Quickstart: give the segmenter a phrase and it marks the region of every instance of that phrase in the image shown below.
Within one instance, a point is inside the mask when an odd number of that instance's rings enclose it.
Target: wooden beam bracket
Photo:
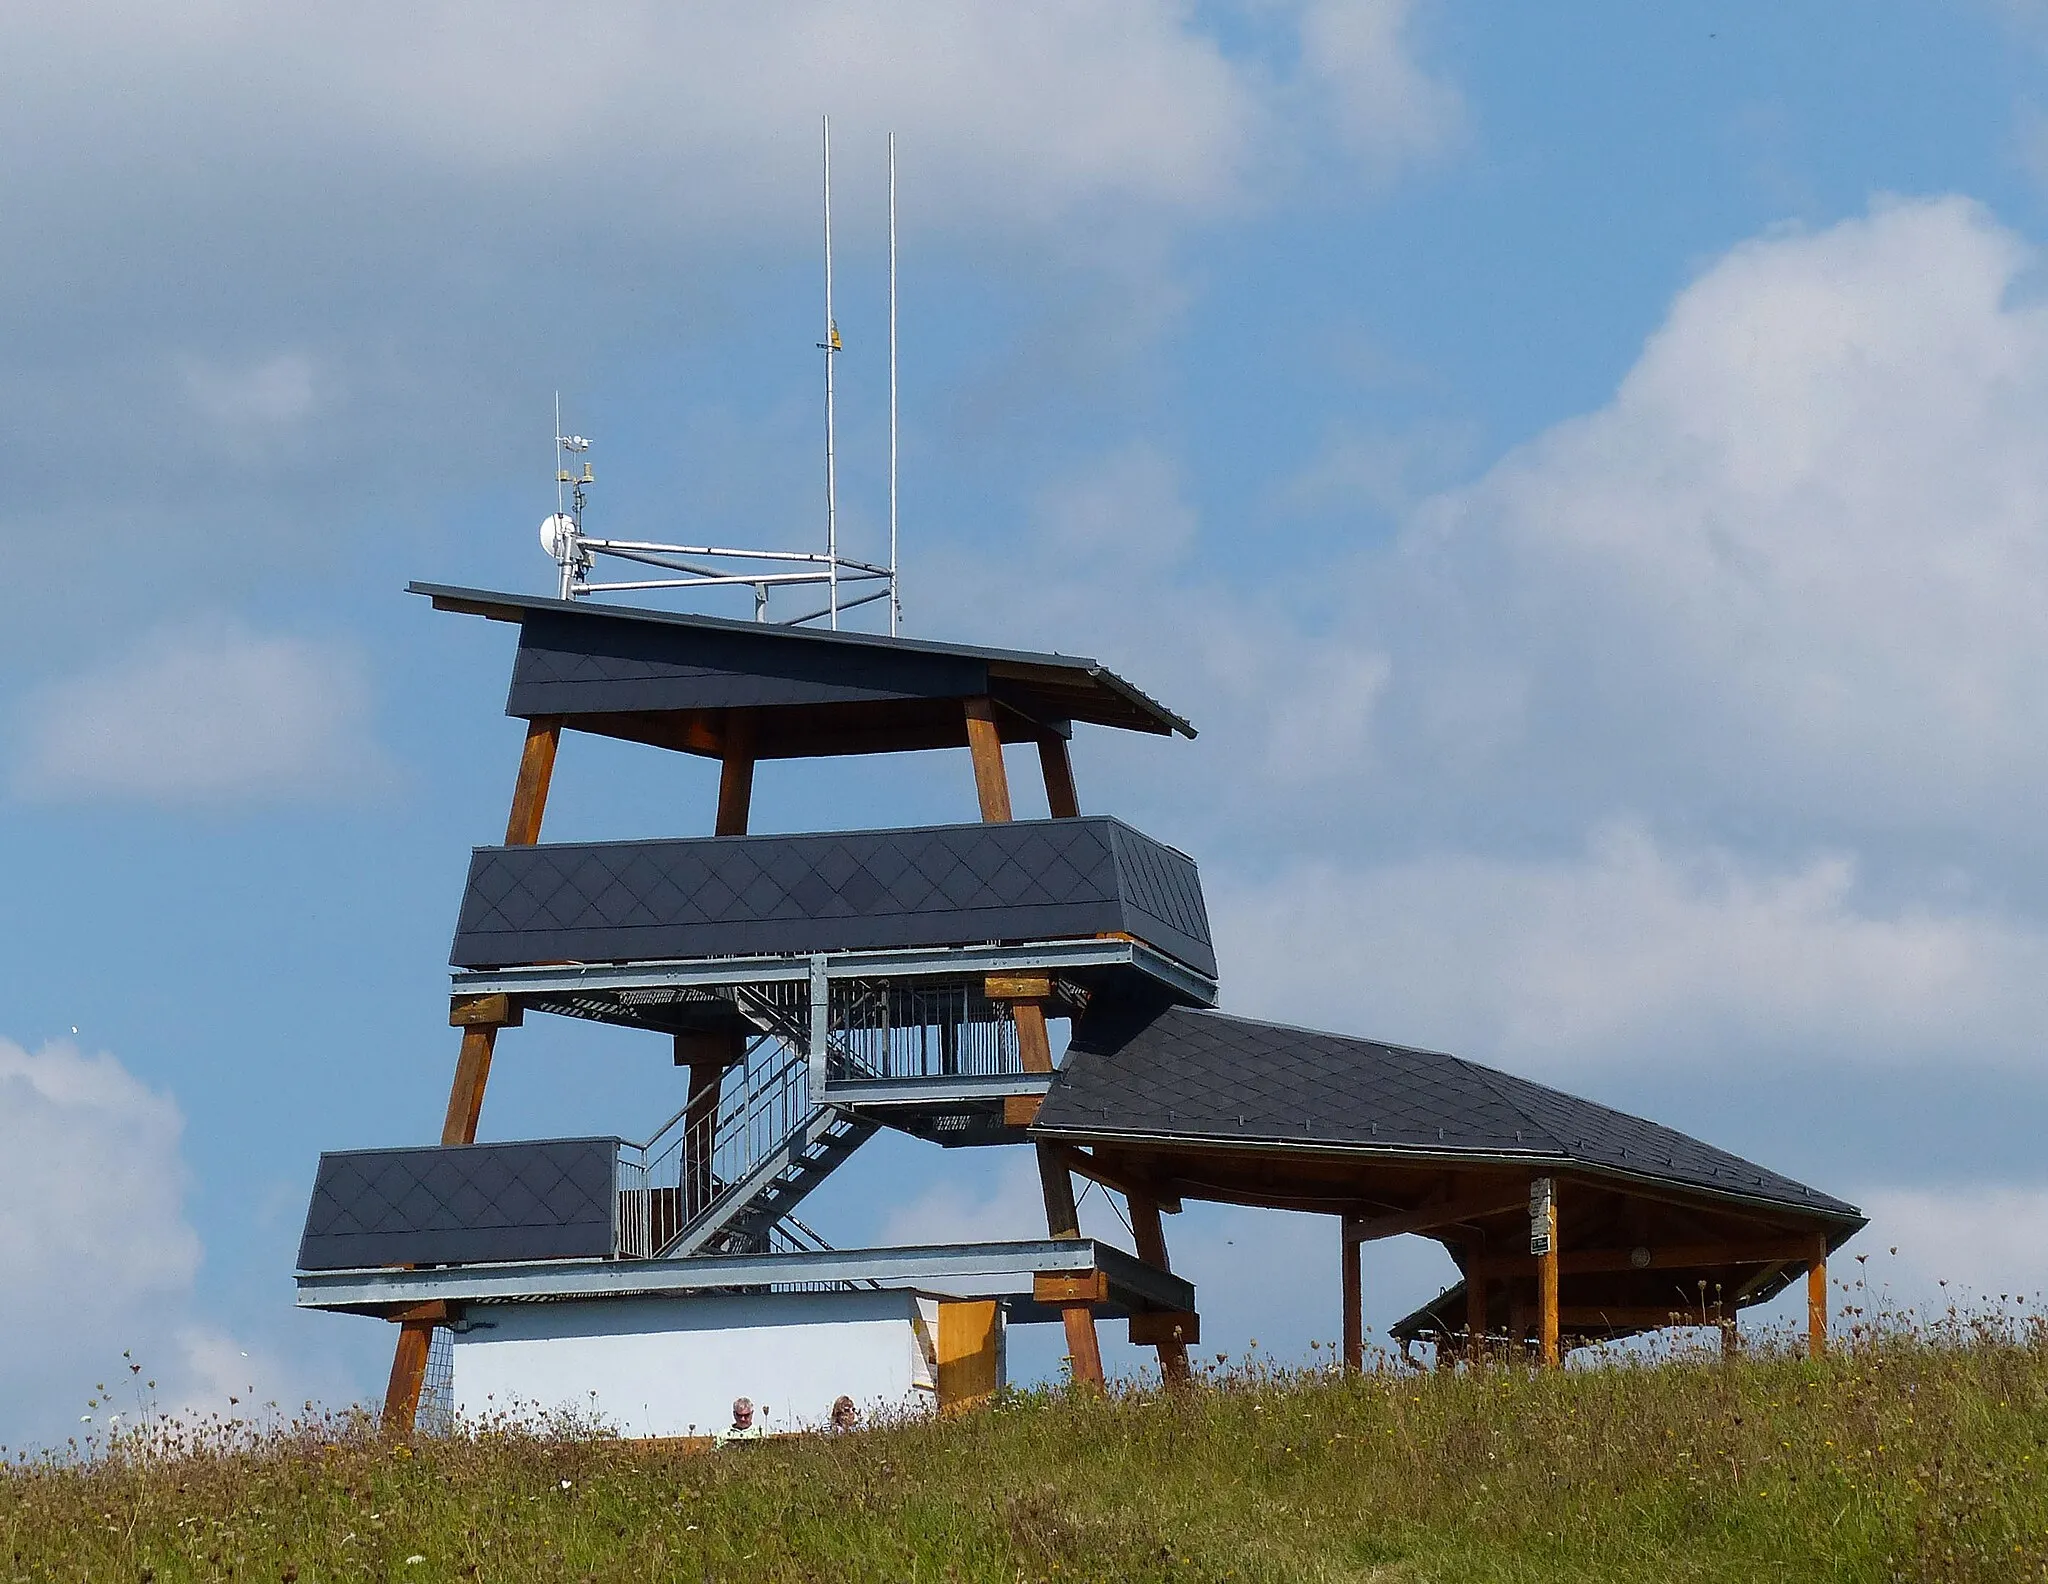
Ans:
[[[1133,1345],[1168,1346],[1176,1344],[1184,1346],[1198,1345],[1200,1341],[1200,1319],[1198,1313],[1191,1311],[1141,1311],[1131,1316],[1129,1322],[1129,1340]]]
[[[506,993],[479,995],[453,995],[450,1000],[449,1025],[460,1028],[481,1027],[503,1028],[523,1026],[523,1004],[516,1002]]]
[[[1038,1272],[1033,1276],[1033,1297],[1037,1303],[1054,1307],[1106,1302],[1109,1295],[1109,1281],[1106,1273],[1098,1269],[1073,1272]]]

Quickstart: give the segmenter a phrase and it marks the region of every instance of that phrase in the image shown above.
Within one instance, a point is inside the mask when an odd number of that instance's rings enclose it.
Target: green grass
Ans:
[[[588,1434],[476,1436],[394,1447],[348,1418],[257,1432],[243,1425],[165,1426],[81,1458],[18,1461],[0,1479],[0,1560],[15,1578],[166,1584],[190,1579],[319,1580],[1199,1579],[1444,1581],[1575,1580],[2048,1580],[2048,1332],[2004,1324],[1871,1340],[1818,1365],[1787,1356],[1626,1363],[1547,1376],[1505,1366],[1469,1375],[1381,1369],[1352,1379],[1242,1371],[1179,1393],[1025,1394],[959,1418],[709,1453],[642,1447]]]

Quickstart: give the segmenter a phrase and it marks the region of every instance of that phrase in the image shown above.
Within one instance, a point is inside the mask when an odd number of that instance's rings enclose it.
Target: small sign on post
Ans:
[[[1554,1179],[1547,1177],[1531,1179],[1529,1199],[1529,1214],[1530,1228],[1529,1251],[1532,1256],[1541,1257],[1551,1253],[1554,1233]]]

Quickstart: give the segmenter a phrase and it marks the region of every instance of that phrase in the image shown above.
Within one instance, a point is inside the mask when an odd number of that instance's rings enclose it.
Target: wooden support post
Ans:
[[[671,1237],[706,1207],[712,1196],[713,1149],[724,1073],[745,1058],[745,1035],[720,1031],[697,1031],[674,1035],[674,1063],[688,1070],[682,1153],[682,1204],[677,1207],[678,1222],[666,1230]],[[667,1239],[657,1234],[655,1241],[657,1248]]]
[[[1041,1144],[1036,1148],[1049,1232],[1054,1239],[1079,1239],[1081,1235],[1071,1175],[1065,1160],[1055,1149]],[[1074,1382],[1101,1388],[1105,1380],[1092,1306],[1088,1302],[1064,1303],[1061,1310]]]
[[[1054,818],[1075,818],[1080,814],[1067,741],[1056,737],[1046,737],[1039,740],[1038,747],[1050,815]]]
[[[457,1066],[444,1119],[440,1142],[443,1146],[471,1144],[475,1141],[483,1096],[491,1069],[497,1026],[471,1026],[463,1029]]]
[[[1138,1257],[1163,1273],[1171,1270],[1165,1238],[1160,1203],[1154,1196],[1128,1191],[1126,1197]],[[1156,1342],[1156,1349],[1163,1383],[1170,1387],[1185,1385],[1190,1377],[1186,1338],[1169,1338]]]
[[[1488,1326],[1488,1278],[1481,1270],[1473,1269],[1468,1272],[1466,1279],[1466,1351],[1468,1363],[1476,1365],[1484,1361]]]
[[[504,846],[533,845],[538,840],[563,724],[563,717],[537,717],[529,722],[508,819]]]
[[[444,1146],[474,1143],[492,1061],[497,1028],[518,1020],[508,1011],[503,1023],[477,1021],[478,1009],[464,1008],[461,1044],[440,1140]],[[562,717],[538,717],[529,721],[509,810],[504,846],[532,845],[538,841],[563,725]],[[402,1324],[386,1395],[383,1423],[387,1433],[410,1434],[423,1385],[432,1328],[430,1322],[407,1321]]]
[[[382,1429],[389,1436],[406,1437],[413,1431],[423,1388],[434,1322],[423,1320],[410,1320],[402,1323],[389,1379],[382,1419]]]
[[[1553,1178],[1553,1189],[1549,1200],[1547,1249],[1538,1257],[1540,1319],[1539,1324],[1540,1359],[1543,1368],[1557,1368],[1561,1365],[1557,1185]]]
[[[730,709],[727,714],[721,759],[721,771],[714,833],[719,836],[745,835],[748,828],[755,763],[755,720],[752,710]]]
[[[1362,1241],[1353,1235],[1355,1217],[1341,1217],[1340,1245],[1342,1258],[1342,1363],[1347,1373],[1362,1373],[1364,1360],[1362,1288]]]
[[[1825,1356],[1828,1342],[1829,1308],[1827,1266],[1827,1247],[1824,1237],[1816,1237],[1814,1254],[1807,1273],[1808,1310],[1807,1339],[1809,1357],[1818,1360]]]
[[[1009,822],[1013,815],[1002,745],[990,697],[967,698],[963,706],[981,816],[985,823]],[[1038,1159],[1049,1232],[1055,1238],[1078,1238],[1080,1234],[1071,1178],[1064,1158],[1039,1145]],[[1092,1307],[1084,1303],[1061,1306],[1074,1380],[1103,1387],[1104,1374]],[[1052,1067],[1042,1005],[1016,1004],[1013,1009],[1022,1057],[1028,1070],[1050,1072]]]
[[[993,701],[986,697],[966,699],[964,706],[967,733],[981,815],[985,822],[1008,822],[1013,818],[1011,801],[999,730],[995,719]]]

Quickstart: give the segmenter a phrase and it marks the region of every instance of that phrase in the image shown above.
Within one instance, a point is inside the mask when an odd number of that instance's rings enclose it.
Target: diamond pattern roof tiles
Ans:
[[[1252,1148],[1308,1145],[1366,1150],[1447,1152],[1567,1162],[1838,1216],[1855,1216],[1854,1206],[1655,1123],[1448,1055],[1251,1020],[1207,1010],[1172,1008],[1150,1015],[1115,1011],[1080,1021],[1068,1057],[1039,1114],[1037,1128],[1051,1133],[1100,1138],[1139,1135]]]
[[[298,1268],[310,1270],[609,1255],[614,1247],[616,1139],[596,1138],[426,1148],[323,1153],[302,1239]]]
[[[913,947],[1127,932],[1211,976],[1216,967],[1196,868],[1187,857],[1107,817],[875,831],[477,849],[450,959],[459,968],[546,961],[613,961],[902,946]]]

